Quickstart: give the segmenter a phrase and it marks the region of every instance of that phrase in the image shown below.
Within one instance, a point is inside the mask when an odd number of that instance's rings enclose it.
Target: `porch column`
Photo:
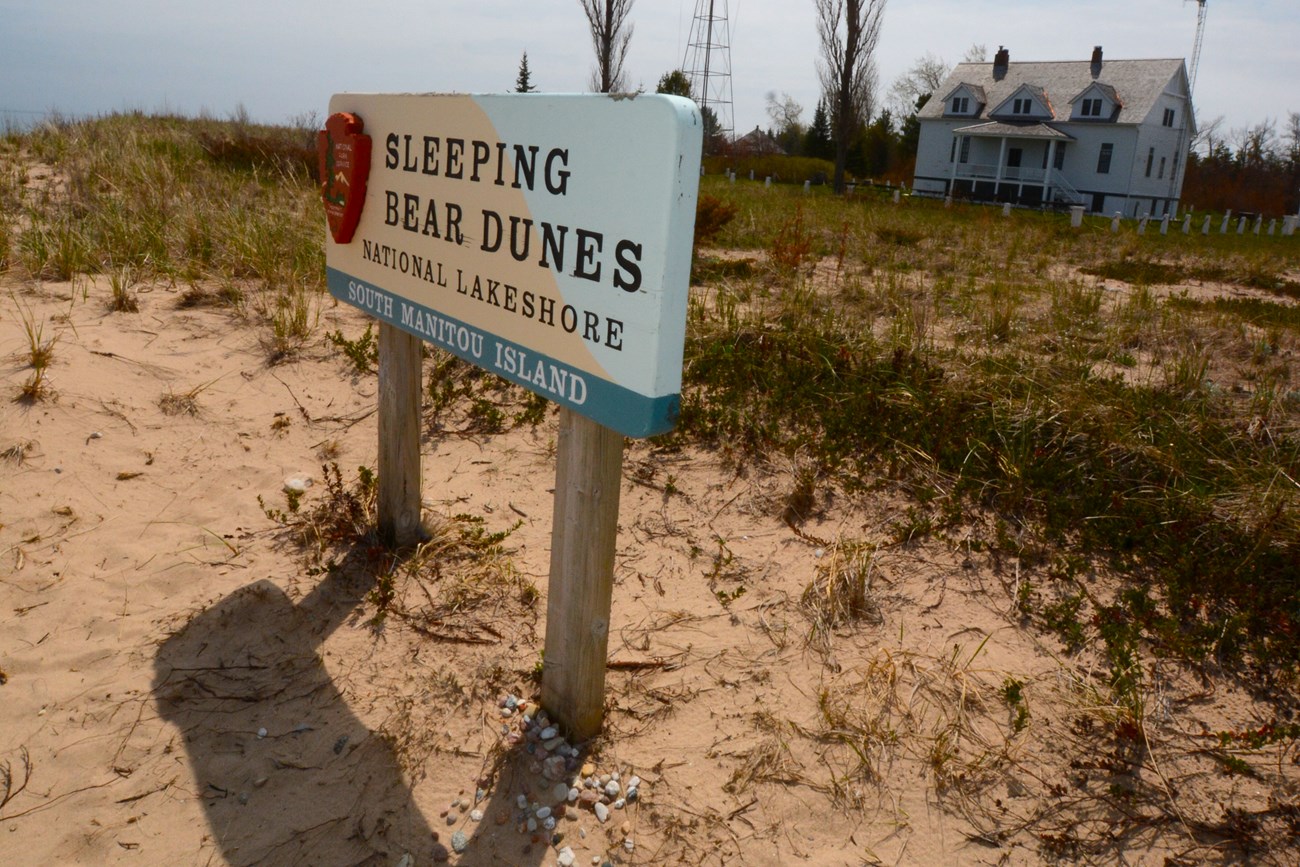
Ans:
[[[952,153],[952,166],[949,190],[949,195],[955,195],[955,182],[957,178],[958,170],[960,159],[961,137],[954,133],[954,144],[950,152]]]
[[[995,195],[1003,179],[1008,139],[1005,136],[1000,139],[1000,151],[996,173],[995,188]]]
[[[1044,203],[1050,205],[1051,201],[1052,183],[1057,142],[1055,139],[1050,139],[1049,143],[1047,159],[1047,166],[1044,179]]]

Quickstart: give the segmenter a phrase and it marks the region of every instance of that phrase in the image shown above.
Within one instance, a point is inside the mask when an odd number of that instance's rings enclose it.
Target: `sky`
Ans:
[[[586,91],[594,57],[579,0],[197,0],[0,0],[0,121],[30,122],[53,110],[74,117],[128,110],[231,117],[242,108],[254,120],[279,124],[325,114],[334,92],[499,92],[513,89],[521,56],[526,50],[534,84],[545,92]],[[1187,58],[1190,62],[1196,30],[1197,3],[1176,0],[889,0],[876,59],[884,89],[927,53],[955,64],[973,44],[985,45],[989,57],[1004,44],[1016,60],[1088,60],[1094,45],[1103,45],[1106,58]],[[1300,7],[1298,0],[1208,0],[1206,33],[1196,92],[1197,113],[1202,122],[1222,116],[1224,132],[1300,111]],[[804,108],[802,122],[809,123],[819,96],[814,0],[713,0],[715,15],[726,15],[730,37],[735,130],[772,125],[766,111],[767,93],[788,94]],[[630,85],[652,91],[663,74],[683,65],[698,0],[635,0],[631,16],[634,30],[625,70]]]

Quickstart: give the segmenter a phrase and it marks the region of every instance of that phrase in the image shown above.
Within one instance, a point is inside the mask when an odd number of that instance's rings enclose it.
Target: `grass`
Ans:
[[[324,293],[324,249],[315,171],[314,120],[296,128],[258,126],[239,119],[223,121],[127,113],[76,122],[55,120],[19,137],[19,148],[28,158],[54,166],[53,177],[4,189],[6,219],[0,221],[0,260],[17,275],[34,280],[70,280],[80,274],[108,274],[112,285],[111,310],[127,312],[136,305],[133,288],[139,282],[181,280],[223,286],[213,300],[241,313],[251,309],[265,330],[264,344],[273,361],[292,355],[315,328],[315,299]],[[191,304],[208,300],[197,293],[186,296]],[[256,306],[243,304],[248,295],[263,299]]]
[[[46,379],[46,372],[54,356],[54,348],[58,339],[58,335],[45,337],[45,321],[37,322],[34,313],[15,297],[11,296],[23,325],[23,331],[26,341],[26,347],[21,359],[32,371],[25,383],[20,388],[14,400],[27,403],[32,403],[50,398],[52,391]]]
[[[905,200],[723,180],[703,179],[701,237],[715,249],[694,259],[679,428],[660,443],[714,448],[736,469],[790,467],[790,480],[773,507],[799,535],[834,496],[888,492],[906,503],[874,536],[825,543],[816,570],[798,600],[810,645],[829,654],[832,636],[874,637],[882,615],[873,568],[881,549],[931,541],[1017,569],[1007,617],[1058,640],[1066,671],[1087,661],[1090,677],[1078,687],[1078,720],[1052,722],[1085,763],[1104,740],[1089,804],[1131,804],[1143,755],[1151,754],[1153,704],[1165,660],[1238,679],[1275,711],[1255,725],[1221,733],[1211,755],[1225,773],[1260,772],[1264,750],[1292,751],[1300,736],[1289,716],[1300,665],[1300,425],[1299,241],[1278,236],[1160,233],[1090,218],[1076,231],[1062,215]],[[115,309],[129,309],[137,286],[151,282],[187,285],[177,304],[217,307],[257,323],[269,360],[285,359],[313,342],[325,289],[320,209],[302,129],[262,128],[246,122],[118,115],[75,124],[56,122],[19,136],[14,151],[55,167],[55,178],[37,182],[17,169],[0,182],[0,268],[33,282],[107,273]],[[828,796],[843,809],[860,810],[906,750],[935,792],[969,807],[997,774],[1015,766],[1010,743],[1049,719],[1032,682],[975,669],[976,651],[937,657],[875,649],[863,662],[817,685],[815,718],[793,723],[756,715],[757,738],[738,757],[731,790],[809,783],[818,764],[829,770]],[[500,642],[494,622],[535,623],[538,590],[513,568],[509,528],[466,514],[435,518],[426,544],[399,556],[383,550],[374,536],[375,474],[362,468],[351,481],[327,462],[321,486],[265,511],[306,556],[310,573],[359,565],[374,581],[375,622],[393,615],[430,640],[472,644]],[[488,436],[545,420],[549,404],[445,353],[431,349],[423,422],[428,433]],[[765,602],[721,536],[699,554],[712,594],[738,619]],[[58,341],[14,298],[28,338],[19,358],[32,374],[20,397],[35,401],[51,394],[46,374]],[[369,330],[355,337],[329,333],[325,340],[359,376],[376,366]],[[1037,826],[1044,853],[1079,853],[1089,842],[1063,815],[1060,824]],[[1211,832],[1248,840],[1251,824],[1284,816],[1227,814]],[[195,412],[200,388],[159,398],[178,413]],[[15,445],[3,457],[20,462],[26,452]]]
[[[1088,624],[1100,613],[1133,621],[1140,641],[1165,653],[1294,676],[1300,657],[1289,637],[1300,625],[1300,492],[1300,447],[1290,365],[1251,370],[1279,359],[1275,347],[1296,345],[1297,320],[1279,275],[1295,271],[1295,245],[1268,238],[1107,237],[1100,223],[1072,234],[1061,218],[1024,212],[1010,228],[982,208],[943,210],[926,205],[846,207],[827,198],[736,186],[737,218],[720,233],[719,245],[749,247],[767,235],[771,276],[719,277],[691,308],[680,437],[700,438],[744,461],[813,455],[818,474],[852,491],[891,481],[925,495],[900,538],[945,534],[974,510],[992,509],[1005,529],[983,543],[1032,560],[1059,546],[1076,548],[1137,584],[1155,586],[1149,609],[1129,601],[1106,613],[1084,600],[1061,615],[1038,614],[1039,623],[1075,637],[1096,636],[1118,651],[1127,639]],[[1161,275],[1208,274],[1202,258],[1235,241],[1231,257],[1245,282],[1277,287],[1279,301],[1162,301],[1145,288],[1151,272],[1115,270],[1140,242],[1147,260],[1167,263]],[[793,234],[810,239],[809,256],[836,257],[835,238],[846,221],[860,252],[833,283],[818,283],[782,258]],[[1138,286],[1114,296],[1088,281],[1091,272],[1131,277]],[[1223,385],[1234,378],[1268,383],[1250,402]],[[1252,407],[1268,411],[1268,437],[1249,433]],[[1075,263],[1077,277],[1048,276],[1062,263]],[[713,193],[725,198],[734,189],[720,184]]]
[[[1300,647],[1287,639],[1300,622],[1294,562],[1300,542],[1297,382],[1290,355],[1297,343],[1297,245],[1282,237],[1111,232],[1108,220],[1091,218],[1077,231],[1058,215],[1022,211],[1007,220],[996,209],[866,196],[840,200],[824,189],[727,182],[714,175],[703,179],[701,230],[719,247],[752,252],[740,261],[701,257],[695,273],[709,290],[691,300],[680,438],[711,443],[742,461],[783,455],[818,485],[864,490],[887,480],[918,496],[895,538],[944,535],[974,509],[993,511],[999,529],[981,543],[1031,559],[1064,544],[1153,589],[1151,612],[1129,610],[1143,639],[1164,652],[1286,672],[1300,665]],[[76,123],[52,122],[18,137],[18,148],[55,167],[54,177],[38,182],[16,172],[5,183],[4,257],[10,268],[33,279],[69,279],[81,273],[109,273],[113,310],[131,310],[138,281],[180,279],[191,285],[180,304],[217,304],[262,323],[262,342],[272,362],[297,353],[315,333],[323,288],[323,251],[308,128],[264,128],[246,122],[122,114]],[[545,403],[436,352],[426,424],[488,434],[544,419]],[[27,400],[49,395],[45,374],[54,342],[27,319],[32,376],[22,394]],[[1251,298],[1156,296],[1149,287],[1219,282],[1256,291]],[[358,373],[374,368],[373,341],[329,336]],[[1085,620],[1098,614],[1086,599],[1074,613]],[[791,491],[792,516],[810,492]]]

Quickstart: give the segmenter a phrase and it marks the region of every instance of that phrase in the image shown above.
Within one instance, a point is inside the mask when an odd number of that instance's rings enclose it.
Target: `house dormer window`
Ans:
[[[1176,114],[1174,109],[1170,108],[1166,108],[1163,115],[1162,126],[1172,128],[1174,125]]]
[[[1032,113],[1033,101],[1028,98],[1017,98],[1013,100],[1013,109],[1012,113],[1015,115],[1028,115]]]
[[[960,97],[954,97],[951,102],[951,113],[956,114],[969,114],[969,97],[962,96]]]
[[[1088,98],[1082,100],[1080,112],[1080,117],[1099,118],[1102,113],[1102,100],[1099,98]]]

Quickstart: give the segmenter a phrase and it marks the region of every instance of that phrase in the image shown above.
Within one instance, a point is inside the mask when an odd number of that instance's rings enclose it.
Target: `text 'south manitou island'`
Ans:
[[[586,380],[578,373],[532,354],[526,350],[487,336],[482,332],[441,316],[435,312],[412,304],[387,292],[354,280],[348,280],[346,301],[421,336],[425,339],[465,358],[472,358],[478,366],[499,372],[531,384],[534,389],[567,400],[576,405],[585,404],[588,394]],[[559,320],[562,328],[566,320],[562,311]],[[554,304],[552,300],[551,313],[554,319]]]

